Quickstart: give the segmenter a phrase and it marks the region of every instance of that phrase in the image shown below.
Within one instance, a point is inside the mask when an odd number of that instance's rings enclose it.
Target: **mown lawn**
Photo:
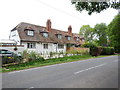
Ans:
[[[63,63],[76,61],[88,59],[92,58],[96,58],[96,57],[94,57],[90,55],[84,55],[80,56],[82,55],[79,55],[75,56],[68,56],[60,58],[48,59],[44,61],[38,61],[40,60],[28,62],[15,65],[7,66],[2,68],[2,72],[8,72],[13,71],[26,69],[36,67],[38,67],[50,65]],[[98,57],[104,57],[109,55],[105,55],[103,56],[97,56],[98,59]]]

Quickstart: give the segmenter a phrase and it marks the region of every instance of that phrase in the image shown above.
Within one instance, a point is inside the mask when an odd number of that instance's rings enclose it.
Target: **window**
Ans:
[[[58,34],[57,37],[58,39],[62,39],[62,35],[60,34]]]
[[[48,49],[48,44],[43,44],[43,48],[45,49]]]
[[[27,48],[36,48],[36,44],[34,43],[27,43]]]
[[[16,36],[16,34],[12,34],[12,37]]]
[[[69,40],[71,40],[71,37],[69,36],[66,38]]]
[[[62,44],[58,44],[58,49],[64,49],[64,45]]]
[[[16,35],[16,30],[15,30],[11,32],[11,37],[17,36]]]
[[[28,30],[27,35],[32,36],[34,36],[34,31],[32,30]]]
[[[45,32],[42,34],[44,35],[42,36],[47,38],[48,37],[48,33],[46,32]]]
[[[79,41],[80,40],[79,37],[76,37],[76,41]]]

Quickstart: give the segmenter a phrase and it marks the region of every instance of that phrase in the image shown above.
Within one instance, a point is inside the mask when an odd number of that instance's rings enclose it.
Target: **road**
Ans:
[[[118,88],[118,56],[111,56],[107,57],[97,58],[85,60],[73,62],[66,63],[53,65],[41,67],[29,69],[24,70],[16,71],[5,73],[2,74],[2,88]]]

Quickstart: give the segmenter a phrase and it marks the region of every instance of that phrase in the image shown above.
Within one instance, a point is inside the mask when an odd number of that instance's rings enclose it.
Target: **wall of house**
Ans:
[[[38,53],[47,54],[49,54],[51,52],[66,52],[66,46],[65,44],[63,49],[58,49],[58,45],[57,44],[49,43],[48,43],[48,49],[44,49],[44,48],[43,44],[47,44],[47,43],[36,43],[36,48],[27,48],[27,42],[22,42],[22,45],[24,45],[24,49],[28,50],[29,51],[34,51]]]
[[[62,49],[58,49],[58,43],[57,46],[57,52],[66,52],[66,44],[64,44],[64,48]]]
[[[13,30],[15,31],[11,31],[10,34],[9,39],[14,40],[16,41],[17,45],[20,45],[20,38],[17,30]]]

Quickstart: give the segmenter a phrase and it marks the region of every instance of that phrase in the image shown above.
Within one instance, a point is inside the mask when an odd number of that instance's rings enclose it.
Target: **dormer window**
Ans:
[[[34,30],[28,30],[27,33],[28,36],[34,36]]]
[[[62,35],[61,34],[57,34],[57,37],[58,39],[62,39]]]
[[[45,32],[42,34],[44,35],[42,36],[47,38],[48,37],[48,33],[46,32]]]
[[[71,37],[69,36],[66,38],[69,40],[71,40]]]
[[[78,37],[76,37],[76,41],[79,41],[81,39]]]

